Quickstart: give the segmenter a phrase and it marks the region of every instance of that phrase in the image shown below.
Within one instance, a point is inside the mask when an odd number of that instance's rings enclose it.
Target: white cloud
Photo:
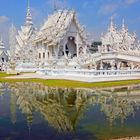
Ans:
[[[8,22],[9,20],[9,18],[5,16],[0,16],[0,24],[3,24]]]
[[[43,20],[44,19],[44,15],[42,11],[38,9],[31,7],[31,11],[34,25],[38,28]]]
[[[94,5],[99,1],[93,0],[95,1],[87,1],[85,0],[82,5],[82,8],[86,9],[89,8],[94,8]]]
[[[10,46],[8,46],[9,38],[9,31],[10,23],[10,19],[8,17],[4,16],[0,16],[0,36],[2,37],[5,44],[6,49],[7,48]]]
[[[139,1],[140,0],[125,0],[125,2],[127,5],[131,5]]]
[[[118,9],[123,8],[129,7],[134,4],[138,2],[140,2],[140,0],[119,0],[113,1],[113,2],[108,0],[105,4],[101,5],[100,10],[99,8],[98,14],[102,15],[106,15],[111,14],[115,12],[117,12]]]
[[[48,3],[48,4],[53,10],[56,9],[62,9],[67,7],[68,5],[67,4],[67,0],[49,0]]]
[[[115,12],[119,7],[120,6],[116,3],[109,3],[107,4],[106,4],[100,7],[99,11],[97,12],[101,15],[104,15]]]

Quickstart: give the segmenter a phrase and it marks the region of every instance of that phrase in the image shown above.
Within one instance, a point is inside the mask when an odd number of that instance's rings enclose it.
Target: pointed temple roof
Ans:
[[[110,26],[109,27],[109,31],[112,32],[116,30],[115,23],[114,25],[113,17],[111,17]]]
[[[71,10],[59,10],[55,12],[51,15],[48,18],[48,19],[41,28],[35,40],[36,43],[41,42],[46,43],[49,45],[47,46],[56,45],[58,43],[64,38],[68,31],[70,27],[72,22],[74,22],[78,31],[79,34],[83,41],[84,42],[88,41],[87,40],[87,35],[86,35],[84,27],[80,25],[77,19],[75,11]]]
[[[3,39],[2,41],[2,36],[0,39],[0,49],[3,50],[5,49]]]
[[[125,22],[123,18],[122,23],[122,29],[125,28]]]
[[[33,25],[31,12],[30,7],[29,0],[28,0],[28,4],[26,18],[25,25],[28,26],[32,26]]]
[[[31,40],[34,35],[36,31],[33,25],[31,12],[30,7],[29,0],[28,1],[28,5],[25,24],[24,26],[21,26],[21,30],[18,31],[18,35],[16,37],[17,44],[16,47],[16,54],[24,47],[22,46],[26,46],[30,40]]]
[[[125,22],[123,18],[122,23],[121,32],[123,33],[127,33],[128,32],[128,28],[125,26]]]
[[[7,55],[8,56],[9,55],[7,50],[6,52],[5,49],[4,43],[2,39],[2,37],[0,37],[0,56],[3,55]]]

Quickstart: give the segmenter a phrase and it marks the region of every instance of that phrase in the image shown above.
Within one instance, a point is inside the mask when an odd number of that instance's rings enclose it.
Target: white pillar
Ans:
[[[77,52],[76,53],[78,58],[79,56],[79,46],[77,42],[76,46]]]
[[[103,70],[103,63],[101,59],[100,66],[100,70]]]
[[[66,44],[64,44],[63,49],[65,58],[67,58],[66,53]]]

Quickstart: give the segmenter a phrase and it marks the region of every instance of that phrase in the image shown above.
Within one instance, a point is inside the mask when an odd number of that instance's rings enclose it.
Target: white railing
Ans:
[[[140,62],[140,55],[135,55],[130,53],[120,52],[105,52],[103,53],[98,54],[100,53],[96,54],[98,55],[94,54],[92,56],[96,59],[98,60],[96,61],[103,59],[114,59],[119,58],[117,59],[121,58],[119,59],[124,59],[133,61]]]
[[[132,75],[140,75],[140,70],[89,70],[85,69],[79,70],[74,69],[76,70],[62,69],[40,69],[39,72],[42,73],[46,74],[47,75],[55,75],[53,76],[58,75],[56,76],[63,75],[67,75],[71,76],[69,75],[76,76],[113,76],[124,75],[122,76],[127,75],[125,76]]]

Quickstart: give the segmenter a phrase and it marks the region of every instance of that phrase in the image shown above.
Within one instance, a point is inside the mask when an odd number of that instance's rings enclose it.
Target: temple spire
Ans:
[[[121,28],[122,32],[127,32],[128,30],[126,26],[125,25],[125,20],[123,18],[122,23],[122,30]]]
[[[28,26],[32,26],[33,25],[31,12],[30,8],[30,4],[29,0],[28,0],[27,13],[26,17],[26,21],[25,25]]]
[[[125,22],[123,17],[122,24],[122,29],[125,28]]]
[[[55,0],[53,0],[53,10],[56,11],[58,10],[57,1]]]
[[[63,9],[63,5],[57,0],[53,0],[53,6],[52,4],[53,8],[53,11],[56,11],[60,9]],[[64,0],[63,0],[63,4],[64,4]]]
[[[54,0],[53,6],[53,10],[56,11],[56,0]]]
[[[27,1],[28,3],[28,7],[30,10],[30,1],[29,0]]]
[[[10,28],[9,31],[9,40],[10,52],[11,58],[14,57],[15,53],[16,45],[16,37],[17,31],[15,25],[14,27],[13,20]]]
[[[0,37],[0,49],[5,49],[4,44],[2,37]]]
[[[109,30],[110,32],[115,31],[115,26],[113,20],[113,16],[111,16],[111,18]]]

